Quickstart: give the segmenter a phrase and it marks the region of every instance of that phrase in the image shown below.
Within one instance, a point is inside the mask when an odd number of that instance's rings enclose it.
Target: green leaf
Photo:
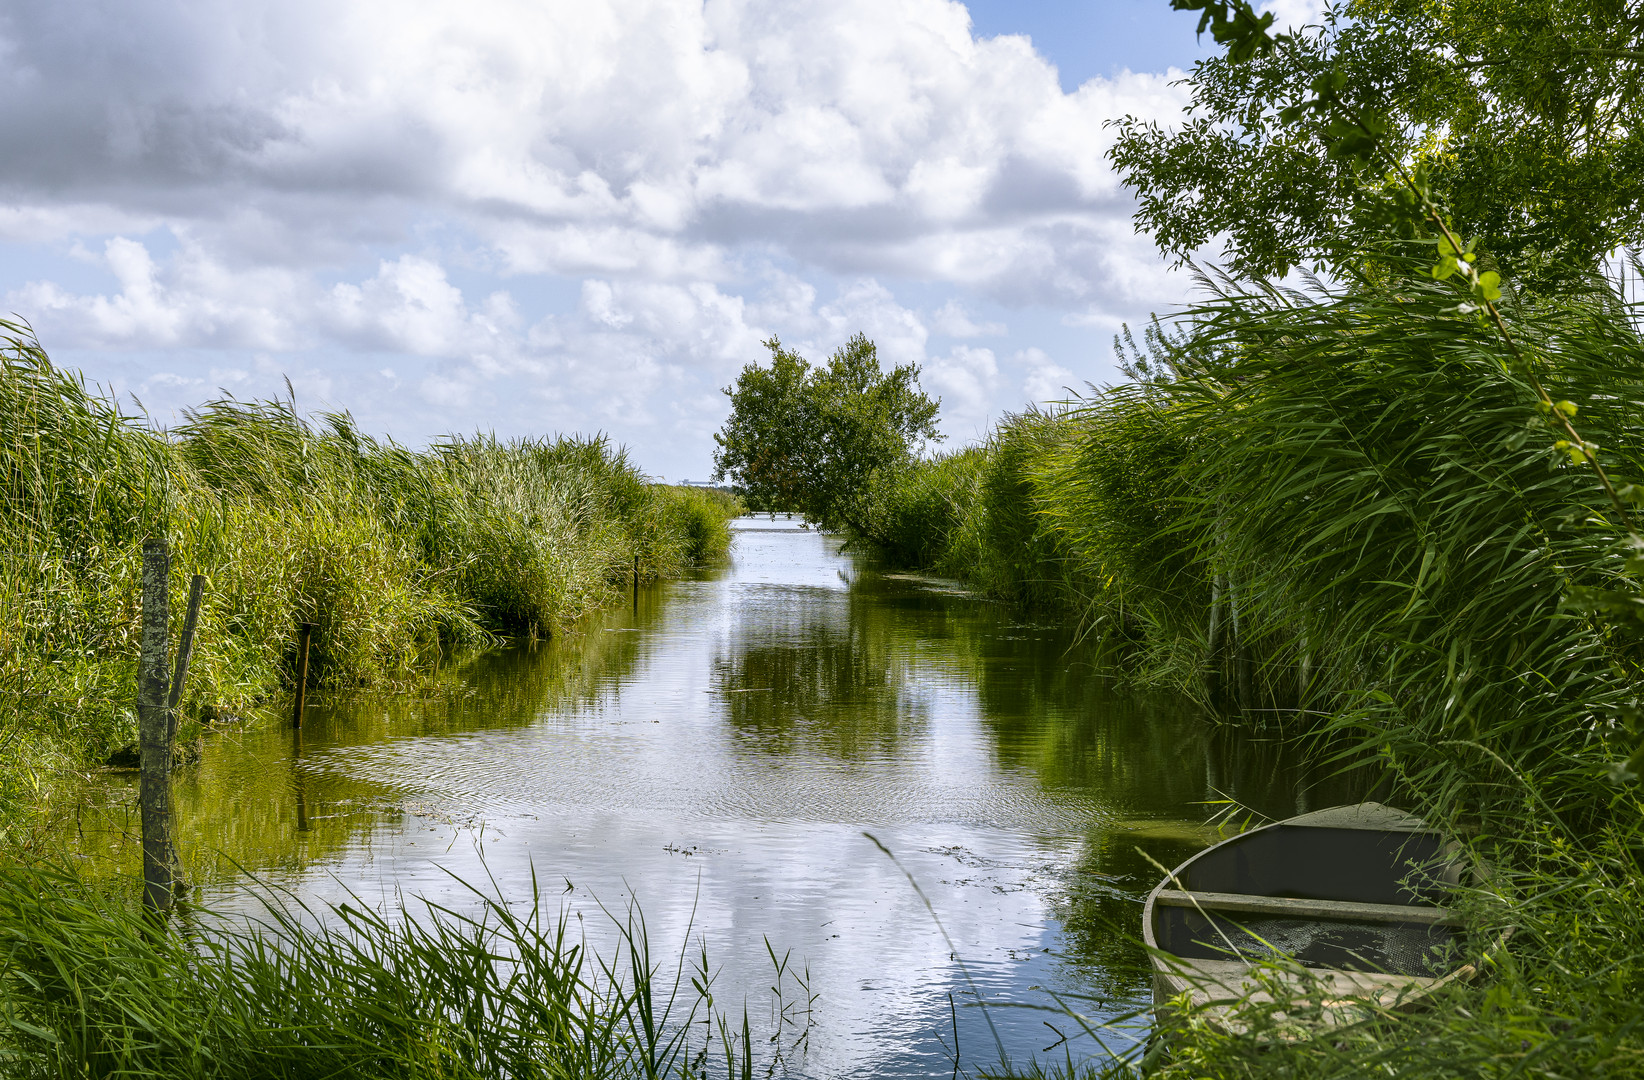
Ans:
[[[1644,774],[1644,743],[1641,743],[1628,759],[1625,767],[1635,780]]]
[[[11,1026],[37,1039],[50,1044],[55,1044],[60,1041],[56,1034],[45,1028],[11,1016],[6,1018]]]

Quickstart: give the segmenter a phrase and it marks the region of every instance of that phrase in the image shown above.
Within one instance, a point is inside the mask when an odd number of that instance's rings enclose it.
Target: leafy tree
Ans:
[[[908,364],[881,371],[874,344],[859,333],[833,354],[825,367],[815,367],[774,338],[764,343],[771,353],[770,366],[748,365],[725,392],[732,400],[732,414],[716,436],[715,481],[729,477],[753,509],[794,511],[826,529],[844,529],[878,544],[887,542],[873,509],[877,501],[915,462],[927,443],[941,440],[934,423],[940,404],[918,389],[918,365]]]
[[[1230,52],[1200,61],[1187,81],[1193,97],[1184,122],[1172,128],[1124,116],[1110,158],[1139,197],[1138,228],[1152,233],[1163,250],[1180,255],[1222,236],[1225,259],[1237,274],[1279,275],[1302,263],[1339,263],[1383,239],[1386,222],[1378,192],[1397,181],[1351,155],[1323,153],[1355,125],[1345,117],[1373,118],[1367,137],[1381,143],[1379,156],[1421,169],[1459,234],[1470,237],[1524,284],[1551,284],[1586,273],[1609,251],[1644,240],[1644,2],[1631,0],[1350,0],[1325,12],[1318,25],[1276,37],[1252,31],[1249,4],[1172,0],[1175,8],[1203,10],[1200,29],[1211,26]],[[1337,107],[1298,115],[1293,106],[1307,90],[1329,94]]]

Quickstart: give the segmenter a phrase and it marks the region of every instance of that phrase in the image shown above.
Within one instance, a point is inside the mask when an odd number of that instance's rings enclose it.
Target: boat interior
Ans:
[[[1185,959],[1250,961],[1286,954],[1308,967],[1432,976],[1450,967],[1460,932],[1438,907],[1459,879],[1460,865],[1445,856],[1442,840],[1434,834],[1280,825],[1208,852],[1185,867],[1155,905],[1154,930],[1158,947]],[[1261,904],[1258,899],[1321,901],[1313,904]]]

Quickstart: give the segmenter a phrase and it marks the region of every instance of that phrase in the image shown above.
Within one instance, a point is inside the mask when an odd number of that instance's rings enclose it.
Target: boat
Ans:
[[[1143,936],[1153,962],[1153,1000],[1158,1015],[1185,1005],[1196,1018],[1230,1032],[1261,1031],[1280,1038],[1304,1037],[1311,1031],[1357,1022],[1380,1010],[1409,1008],[1444,984],[1473,977],[1476,965],[1463,962],[1464,929],[1445,904],[1473,873],[1458,849],[1416,816],[1372,801],[1311,812],[1247,831],[1197,853],[1168,874],[1148,896],[1143,912]]]

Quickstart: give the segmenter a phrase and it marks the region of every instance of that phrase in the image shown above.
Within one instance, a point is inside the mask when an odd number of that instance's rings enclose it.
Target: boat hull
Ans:
[[[1159,1013],[1184,1006],[1207,1022],[1234,1032],[1248,1030],[1258,1014],[1264,1026],[1288,1038],[1306,1030],[1355,1022],[1378,1010],[1406,1008],[1447,982],[1472,976],[1472,967],[1461,962],[1464,930],[1443,906],[1468,873],[1457,848],[1415,816],[1375,803],[1362,803],[1303,815],[1246,832],[1196,854],[1171,872],[1148,896],[1143,915],[1144,939],[1152,956],[1154,1007]],[[1289,1002],[1279,1013],[1274,1001]]]

